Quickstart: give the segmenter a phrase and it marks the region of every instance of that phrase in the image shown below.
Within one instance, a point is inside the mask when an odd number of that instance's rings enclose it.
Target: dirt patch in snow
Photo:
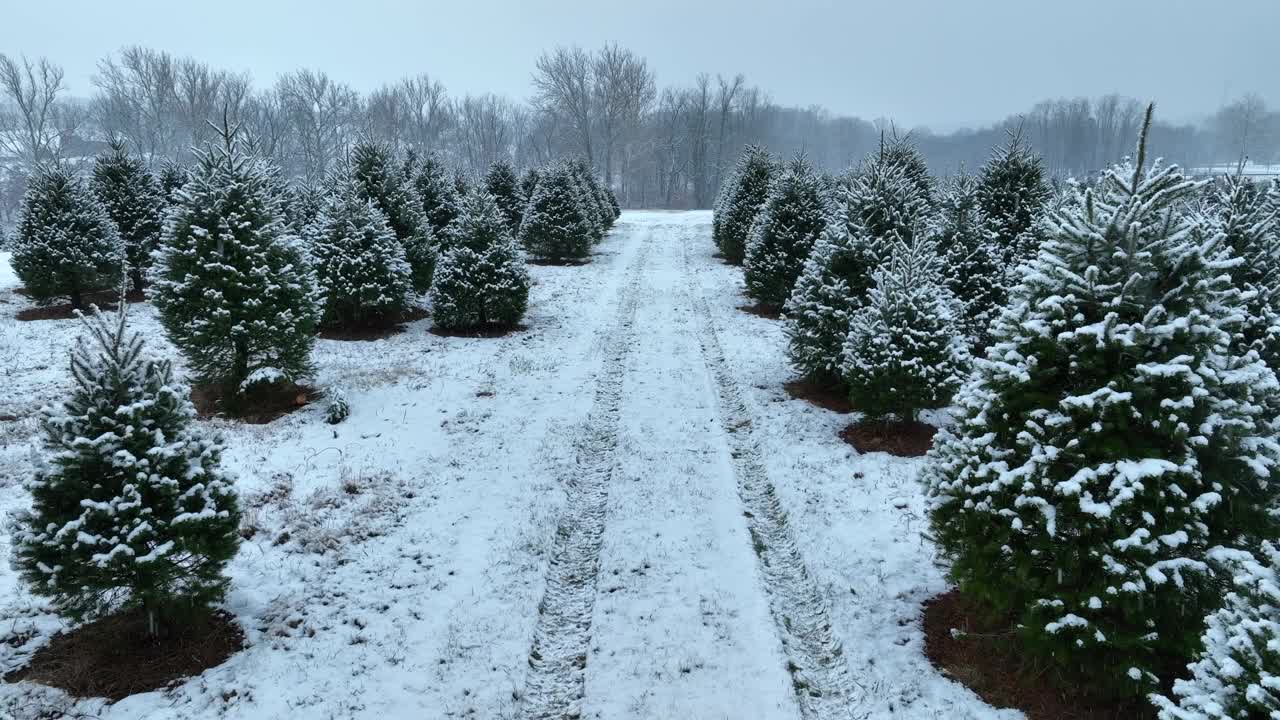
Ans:
[[[75,311],[70,302],[66,302],[26,308],[16,313],[15,318],[20,321],[55,320],[63,320],[75,318]],[[87,314],[91,305],[95,305],[104,310],[111,310],[119,301],[119,293],[113,290],[85,293],[82,297],[82,306]],[[134,290],[129,290],[124,297],[129,304],[146,301],[144,293]],[[29,296],[24,289],[16,289],[15,294]]]
[[[430,332],[435,335],[443,337],[480,338],[497,338],[525,331],[528,327],[520,323],[512,325],[490,325],[479,328],[451,328],[431,327]]]
[[[384,339],[404,332],[408,323],[414,322],[430,317],[426,309],[416,306],[395,317],[375,319],[363,324],[347,327],[322,328],[318,334],[319,338],[340,341],[371,341]]]
[[[781,318],[781,308],[777,306],[761,303],[755,303],[753,304],[742,305],[737,309],[766,319],[777,320]]]
[[[783,387],[792,398],[805,401],[818,407],[843,414],[853,413],[854,409],[845,390],[838,385],[828,384],[805,379],[799,379],[785,383]]]
[[[198,619],[175,623],[168,633],[156,639],[148,638],[146,616],[140,609],[99,619],[58,635],[33,655],[29,664],[4,676],[5,682],[29,681],[57,688],[77,697],[104,697],[114,702],[134,694],[162,689],[181,679],[197,675],[220,664],[244,647],[244,635],[230,614],[219,611]]]
[[[924,455],[930,449],[937,427],[916,421],[893,421],[891,422],[860,422],[851,424],[840,432],[840,437],[861,453],[884,452],[901,457],[916,457]]]
[[[581,259],[577,258],[562,258],[558,259],[527,257],[526,262],[531,265],[548,266],[575,267],[586,265],[590,263],[590,258]]]
[[[924,602],[925,653],[933,664],[945,675],[967,687],[992,706],[1020,710],[1031,720],[1136,720],[1155,717],[1151,707],[1143,701],[1119,703],[1114,700],[1086,695],[1081,691],[1084,685],[1059,677],[1052,668],[1030,665],[1013,632],[1014,619],[995,617],[955,589]]]
[[[192,386],[192,401],[200,418],[227,417],[249,424],[266,424],[282,416],[295,411],[320,398],[322,394],[317,388],[290,383],[257,391],[242,401],[241,406],[233,412],[226,408],[222,391],[218,386],[201,384]]]

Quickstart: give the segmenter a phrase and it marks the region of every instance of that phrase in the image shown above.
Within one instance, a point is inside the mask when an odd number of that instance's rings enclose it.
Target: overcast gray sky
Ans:
[[[202,59],[217,66],[250,71],[258,85],[267,85],[280,73],[303,66],[321,69],[363,91],[407,74],[426,71],[445,83],[452,94],[489,91],[521,98],[530,94],[530,70],[539,52],[560,43],[592,47],[615,41],[647,57],[663,85],[689,82],[697,72],[744,74],[783,104],[821,104],[837,112],[943,129],[991,122],[1050,97],[1119,93],[1156,101],[1167,120],[1189,120],[1248,90],[1261,93],[1273,105],[1280,104],[1280,0],[897,0],[822,2],[815,0],[677,0],[579,1],[463,0],[411,2],[407,0],[221,0],[215,3],[172,0],[4,0],[0,13],[0,52],[47,56],[65,66],[73,92],[88,95],[97,60],[123,45],[140,44]]]

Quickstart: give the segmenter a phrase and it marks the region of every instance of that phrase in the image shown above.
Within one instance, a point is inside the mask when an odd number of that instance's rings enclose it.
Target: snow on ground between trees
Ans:
[[[848,717],[1017,718],[1017,712],[994,710],[935,671],[924,656],[920,603],[947,587],[930,543],[920,536],[927,525],[916,477],[922,460],[857,454],[836,436],[850,418],[788,397],[782,385],[789,377],[782,324],[741,312],[742,273],[711,257],[710,213],[626,213],[586,267],[532,266],[528,331],[500,338],[467,339],[432,335],[429,319],[410,324],[404,333],[372,342],[316,341],[317,386],[341,389],[352,411],[346,423],[330,426],[320,402],[261,427],[209,420],[226,437],[225,467],[237,474],[246,541],[229,567],[232,583],[226,607],[244,627],[249,646],[226,663],[165,692],[137,695],[109,707],[92,700],[75,702],[32,683],[0,684],[0,717],[31,718],[75,711],[105,718],[518,717],[548,559],[584,427],[631,266],[640,273],[634,334],[624,370],[616,466],[611,477],[585,680],[586,718],[798,718],[796,700],[734,479],[729,446],[719,425],[714,382],[693,334],[702,321],[690,289],[699,290],[737,385],[800,554],[825,600],[854,685]],[[18,418],[0,422],[0,513],[24,507],[36,410],[66,393],[66,354],[79,330],[75,320],[17,323],[12,314],[26,305],[4,254],[0,254],[0,415]],[[0,675],[20,666],[62,624],[15,581],[7,526],[0,537],[0,655]],[[183,362],[164,335],[149,303],[131,306],[131,326],[145,336],[152,352]]]

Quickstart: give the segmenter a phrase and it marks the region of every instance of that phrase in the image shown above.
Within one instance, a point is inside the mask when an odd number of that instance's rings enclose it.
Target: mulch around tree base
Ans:
[[[117,701],[134,694],[162,689],[183,678],[194,676],[219,665],[244,647],[244,635],[230,614],[219,611],[199,619],[174,624],[164,636],[154,639],[148,637],[146,617],[141,609],[96,620],[56,636],[33,655],[28,665],[4,676],[4,682],[30,681],[57,688],[77,697],[101,697]]]
[[[739,310],[767,319],[776,320],[781,318],[781,308],[778,306],[760,303],[750,304],[738,306]]]
[[[227,417],[249,424],[266,424],[282,416],[295,411],[320,398],[322,394],[318,389],[303,385],[289,384],[258,392],[242,401],[243,406],[233,413],[225,410],[220,387],[205,385],[192,385],[192,401],[199,417],[207,419],[213,417]]]
[[[15,318],[20,321],[55,320],[71,319],[75,317],[72,305],[68,302],[40,306],[24,309],[15,314]],[[83,311],[88,314],[91,305],[96,305],[103,310],[110,310],[119,302],[119,293],[113,290],[85,293],[82,297]],[[145,294],[135,290],[131,290],[126,293],[125,298],[128,303],[136,303],[145,301]],[[20,289],[15,291],[17,294],[28,295]]]
[[[924,602],[925,654],[941,673],[972,690],[987,703],[999,708],[1013,708],[1024,712],[1029,720],[1140,720],[1154,717],[1155,713],[1146,701],[1121,702],[1084,694],[1081,689],[1089,685],[1062,680],[1052,668],[1030,667],[1016,637],[1008,629],[1014,624],[1010,618],[993,619],[977,605],[957,590],[952,590]],[[953,637],[952,629],[962,632]]]
[[[813,405],[842,414],[852,413],[854,409],[845,390],[837,385],[821,383],[805,379],[799,379],[785,383],[783,387],[792,398],[808,402]]]
[[[566,258],[560,259],[538,258],[531,257],[526,259],[527,264],[542,266],[559,266],[576,267],[586,265],[590,263],[590,258],[578,259]]]
[[[395,319],[369,323],[361,326],[337,328],[322,328],[317,335],[323,339],[342,341],[370,341],[384,339],[404,332],[407,324],[427,318],[429,314],[424,308],[413,307]]]
[[[476,338],[497,338],[526,331],[528,326],[521,324],[513,325],[491,325],[481,328],[462,328],[452,329],[448,328],[432,327],[429,332],[435,335],[443,337]]]
[[[924,455],[930,448],[937,429],[930,425],[916,421],[893,421],[884,423],[870,422],[860,422],[851,424],[840,432],[840,437],[861,453],[884,452],[901,457],[916,457]]]

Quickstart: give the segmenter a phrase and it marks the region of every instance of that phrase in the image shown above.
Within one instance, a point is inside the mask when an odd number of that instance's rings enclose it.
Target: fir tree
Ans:
[[[562,164],[545,169],[542,173],[534,193],[528,204],[519,235],[520,244],[533,256],[551,262],[564,262],[588,258],[593,237],[591,226],[580,203],[580,199],[571,170]]]
[[[929,172],[926,161],[909,134],[901,137],[897,136],[896,131],[888,138],[882,137],[877,161],[884,164],[899,166],[918,191],[925,202],[931,204],[934,200],[934,181]]]
[[[393,232],[403,248],[405,258],[411,268],[413,289],[420,293],[428,291],[432,282],[438,251],[435,239],[421,209],[421,202],[411,181],[395,171],[392,152],[388,146],[370,142],[359,142],[352,148],[350,161],[352,178],[359,196],[372,201],[385,216]]]
[[[593,179],[588,165],[583,160],[573,160],[566,165],[571,178],[579,207],[588,224],[593,242],[598,242],[603,239],[607,230],[607,226],[598,197],[593,191],[592,187]]]
[[[1006,145],[998,149],[983,167],[979,178],[978,205],[985,224],[985,230],[1002,266],[1007,269],[1011,286],[1018,280],[1013,274],[1018,265],[1034,257],[1040,241],[1037,223],[1044,214],[1051,192],[1045,181],[1041,159],[1024,144],[1020,133],[1014,132]]]
[[[720,252],[728,262],[740,265],[745,260],[746,247],[752,227],[768,198],[772,181],[776,171],[774,162],[765,150],[757,146],[749,146],[740,159],[734,175],[737,182],[731,193],[720,221],[721,235]]]
[[[1263,542],[1258,559],[1246,552],[1219,550],[1214,553],[1215,564],[1224,566],[1225,573],[1233,578],[1232,587],[1225,595],[1222,607],[1208,616],[1196,661],[1189,666],[1191,678],[1174,680],[1173,690],[1177,700],[1158,695],[1153,697],[1161,720],[1209,720],[1272,719],[1280,717],[1280,550],[1271,542]]]
[[[423,216],[430,227],[432,235],[438,238],[443,238],[449,226],[458,215],[460,198],[455,178],[438,154],[431,152],[426,154],[418,165],[414,177],[414,183],[421,205]]]
[[[943,283],[939,258],[933,241],[917,235],[910,246],[898,241],[887,264],[878,271],[866,301],[851,315],[849,332],[842,353],[842,372],[852,403],[868,420],[881,422],[892,416],[903,422],[915,421],[919,410],[947,405],[968,371],[969,358],[964,337],[953,315],[955,300]]]
[[[68,297],[73,308],[82,308],[82,295],[86,292],[122,285],[124,249],[116,228],[106,210],[82,180],[65,165],[51,164],[40,167],[30,182],[23,200],[11,262],[14,271],[34,299],[40,302],[48,302],[57,297]]]
[[[222,568],[237,553],[240,514],[231,481],[219,468],[221,443],[205,435],[196,424],[189,389],[174,379],[170,363],[147,356],[140,335],[128,331],[123,302],[113,320],[98,312],[84,321],[89,335],[79,339],[71,355],[72,392],[66,403],[44,409],[41,421],[45,453],[27,486],[32,498],[32,509],[16,518],[15,565],[34,593],[52,598],[60,611],[77,621],[121,610],[139,608],[148,615],[152,634],[186,614],[203,609],[224,597],[228,583]]]
[[[924,478],[930,494],[932,528],[961,590],[989,605],[994,614],[1013,614],[1028,656],[1054,662],[1072,678],[1123,694],[1149,692],[1161,657],[1189,657],[1199,634],[1198,621],[1222,599],[1205,564],[1207,550],[1276,536],[1274,472],[1280,451],[1266,408],[1280,390],[1275,377],[1254,354],[1233,355],[1230,337],[1242,314],[1243,300],[1226,275],[1220,236],[1207,232],[1202,217],[1180,213],[1180,206],[1197,188],[1174,167],[1144,167],[1149,108],[1135,164],[1118,166],[1053,217],[1050,234],[993,330],[993,344],[958,398],[958,422],[938,435]]]
[[[940,198],[937,235],[941,252],[945,259],[944,274],[946,285],[959,302],[960,322],[973,350],[980,353],[988,345],[990,329],[997,314],[1006,301],[1005,270],[987,238],[977,203],[977,179],[970,175],[962,174],[953,178],[944,188]]]
[[[408,295],[412,289],[412,272],[402,247],[388,223],[386,217],[371,200],[365,198],[351,179],[342,179],[307,232],[308,246],[319,287],[325,299],[322,322],[327,326],[348,328],[396,322],[408,306]]]
[[[1238,175],[1222,178],[1213,184],[1210,202],[1213,229],[1224,236],[1225,249],[1241,261],[1231,269],[1233,283],[1248,295],[1245,321],[1239,330],[1242,346],[1254,348],[1273,371],[1280,369],[1280,190],[1280,186],[1272,185],[1268,194],[1267,188]]]
[[[188,169],[173,159],[166,159],[161,163],[157,178],[158,185],[161,194],[165,201],[167,206],[175,205],[178,200],[177,193],[184,187],[190,176]]]
[[[712,239],[715,246],[718,250],[723,245],[723,222],[732,198],[740,182],[741,163],[729,169],[729,171],[723,179],[712,208]]]
[[[765,305],[780,306],[789,298],[815,242],[826,227],[826,206],[819,177],[802,155],[796,158],[777,179],[753,229],[746,252],[745,263],[745,280],[748,295]]]
[[[840,383],[841,352],[848,334],[850,317],[864,300],[873,284],[873,276],[898,242],[912,244],[916,233],[923,225],[928,208],[927,202],[902,166],[880,162],[878,156],[865,162],[864,172],[849,180],[843,189],[832,220],[815,244],[785,307],[791,364],[804,376],[823,385]]]
[[[262,161],[241,152],[236,129],[223,124],[223,145],[203,152],[178,205],[172,212],[156,254],[152,296],[171,340],[182,350],[199,382],[217,385],[227,406],[235,411],[246,393],[259,387],[294,381],[310,371],[309,357],[321,308],[313,274],[305,261],[296,237],[287,234],[278,197],[272,190],[269,172]]]
[[[92,190],[115,224],[124,248],[128,274],[134,290],[143,290],[151,255],[158,240],[166,205],[156,180],[139,159],[130,156],[122,142],[113,139],[109,151],[96,159],[93,172]]]
[[[518,231],[523,211],[523,202],[520,191],[519,181],[510,164],[503,161],[497,161],[491,165],[485,177],[484,187],[487,192],[494,197],[507,221],[508,229],[513,236]]]
[[[509,327],[519,322],[527,307],[530,282],[523,256],[508,228],[506,219],[495,198],[484,190],[477,190],[466,197],[459,216],[452,227],[450,243],[440,262],[437,280],[432,289],[433,318],[437,326],[449,329],[481,329],[492,326]]]

